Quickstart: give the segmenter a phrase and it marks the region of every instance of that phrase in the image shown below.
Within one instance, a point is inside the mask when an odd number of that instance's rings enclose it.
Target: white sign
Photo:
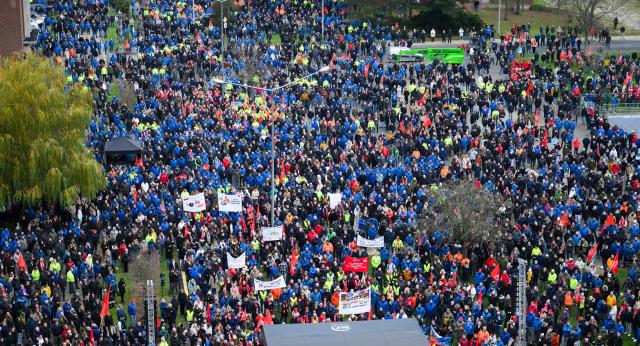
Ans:
[[[341,292],[339,296],[340,297],[338,310],[340,315],[350,315],[355,314],[366,313],[370,312],[371,308],[371,300],[370,287],[361,291],[351,292]]]
[[[375,239],[371,240],[365,238],[359,235],[358,234],[357,241],[357,245],[362,247],[369,248],[379,248],[384,247],[384,239],[383,237],[379,237]]]
[[[256,291],[265,290],[267,290],[286,287],[286,284],[284,279],[282,275],[276,279],[271,281],[263,281],[256,279],[254,279],[254,286]]]
[[[203,193],[200,193],[196,195],[186,196],[182,197],[183,209],[186,212],[197,212],[202,211],[206,209],[206,205],[205,198]]]
[[[234,258],[231,254],[227,252],[227,256],[228,268],[240,269],[246,266],[246,253],[243,252],[238,258]]]
[[[332,209],[339,205],[341,201],[342,197],[342,194],[340,193],[333,193],[329,194],[329,203],[330,209]]]
[[[263,227],[262,230],[262,240],[263,242],[274,241],[278,241],[283,239],[284,227],[282,224],[281,226],[271,227]]]
[[[242,212],[242,197],[238,195],[230,195],[226,194],[218,193],[218,204],[220,212]]]

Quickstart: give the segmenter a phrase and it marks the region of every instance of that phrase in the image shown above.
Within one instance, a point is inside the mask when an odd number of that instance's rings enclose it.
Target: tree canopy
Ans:
[[[93,102],[90,92],[86,87],[79,85],[65,89],[65,76],[61,67],[55,66],[50,60],[31,54],[25,56],[8,58],[0,60],[0,207],[16,204],[35,206],[45,203],[50,206],[70,207],[81,197],[94,198],[99,191],[105,188],[106,182],[102,166],[98,164],[84,143],[84,132],[91,120]]]
[[[468,12],[464,8],[460,7],[456,1],[448,0],[431,0],[427,2],[428,6],[424,9],[416,16],[411,19],[415,25],[429,31],[433,28],[439,31],[445,29],[450,29],[457,33],[458,28],[462,28],[466,31],[473,29],[477,30],[481,29],[484,25],[483,21],[477,14]]]
[[[502,228],[500,222],[495,222],[500,218],[501,209],[504,205],[499,197],[483,188],[477,188],[467,181],[456,184],[447,185],[442,188],[431,187],[428,206],[425,211],[426,217],[422,221],[420,227],[429,232],[437,230],[446,234],[450,240],[462,245],[466,250],[474,244],[485,246],[491,246],[500,240]]]

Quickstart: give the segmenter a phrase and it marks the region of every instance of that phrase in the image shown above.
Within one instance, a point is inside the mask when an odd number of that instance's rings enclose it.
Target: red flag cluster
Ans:
[[[342,268],[344,272],[368,272],[369,257],[357,258],[349,256],[345,256],[345,261]]]

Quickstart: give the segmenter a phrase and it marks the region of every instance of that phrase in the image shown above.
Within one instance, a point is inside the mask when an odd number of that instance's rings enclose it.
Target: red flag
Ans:
[[[138,188],[134,187],[133,197],[134,201],[134,205],[137,204],[138,194],[137,189]]]
[[[364,68],[364,76],[367,77],[368,77],[369,72],[370,64],[366,64],[366,66]]]
[[[266,325],[273,324],[272,314],[271,314],[270,310],[267,310],[266,313],[264,321],[265,326]]]
[[[344,272],[368,272],[368,267],[369,257],[357,258],[349,256],[345,256],[345,261],[342,267]]]
[[[93,329],[91,326],[89,334],[90,345],[92,346],[95,346],[95,338]]]
[[[246,311],[246,307],[243,311],[243,313],[240,319],[240,321],[246,321],[247,317]]]
[[[371,320],[372,316],[372,307],[370,307],[370,310],[368,314],[368,320]]]
[[[295,266],[297,265],[298,259],[297,251],[295,248],[292,252],[291,256],[290,269],[290,274],[291,276],[295,275]]]
[[[495,281],[497,281],[499,280],[500,272],[500,266],[498,263],[492,270],[490,273],[490,277]]]
[[[433,279],[434,277],[432,272],[430,274],[429,285],[430,287],[433,283]]]
[[[19,270],[25,271],[25,272],[27,271],[27,267],[24,259],[22,253],[20,253],[19,256],[17,265]]]
[[[109,315],[109,303],[110,289],[107,289],[107,292],[103,300],[101,309],[99,317],[102,318],[106,315]]]
[[[618,272],[619,268],[619,253],[617,252],[613,260],[610,268],[611,272],[616,273]]]
[[[478,291],[477,300],[479,305],[482,305],[483,301],[483,295],[481,290]]]
[[[566,227],[572,223],[570,221],[568,215],[564,214],[558,221],[558,225],[565,227]]]
[[[282,163],[282,164],[280,176],[280,184],[284,184],[284,179],[286,174],[285,169],[285,161],[283,158]]]
[[[619,65],[623,63],[623,60],[621,52],[619,52],[619,56],[617,62],[618,66]]]
[[[587,257],[587,260],[591,262],[596,253],[598,247],[598,243],[594,243],[596,244],[589,250]]]
[[[481,183],[480,179],[476,179],[475,182],[475,187],[478,189],[482,188],[481,187]]]
[[[548,145],[548,130],[549,129],[545,128],[544,136],[541,143],[541,146],[547,147]]]
[[[211,321],[211,304],[207,304],[206,315],[207,321],[210,325]]]
[[[632,80],[633,76],[633,71],[631,72],[629,72],[626,77],[624,83],[624,85],[628,85],[631,80]]]

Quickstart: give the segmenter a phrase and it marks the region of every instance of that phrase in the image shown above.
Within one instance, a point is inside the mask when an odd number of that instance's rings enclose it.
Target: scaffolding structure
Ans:
[[[518,271],[517,294],[517,305],[518,327],[518,332],[516,342],[516,346],[527,346],[526,335],[526,321],[527,299],[526,293],[527,287],[526,275],[527,265],[527,260],[520,258],[518,260]]]
[[[153,280],[147,280],[146,287],[147,324],[148,334],[148,346],[155,346],[156,342],[155,313],[155,304],[154,287]]]

